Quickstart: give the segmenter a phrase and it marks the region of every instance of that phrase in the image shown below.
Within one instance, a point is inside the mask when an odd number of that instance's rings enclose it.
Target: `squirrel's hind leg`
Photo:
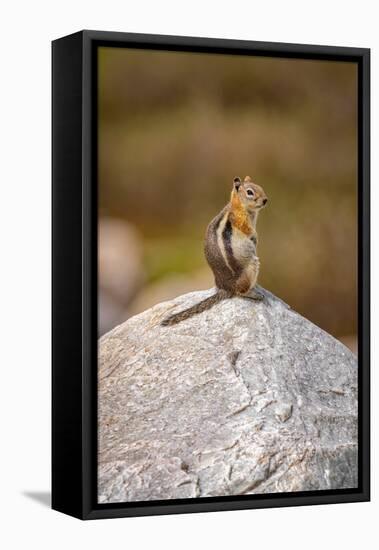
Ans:
[[[264,296],[256,287],[259,269],[259,262],[258,258],[255,258],[255,261],[250,264],[247,269],[245,269],[238,279],[236,283],[236,291],[237,295],[251,299],[255,301],[260,301],[264,299]]]

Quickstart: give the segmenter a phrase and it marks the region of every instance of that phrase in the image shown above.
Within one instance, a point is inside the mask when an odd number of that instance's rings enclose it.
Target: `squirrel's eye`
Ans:
[[[254,196],[254,192],[250,189],[247,190],[247,195],[252,197]]]

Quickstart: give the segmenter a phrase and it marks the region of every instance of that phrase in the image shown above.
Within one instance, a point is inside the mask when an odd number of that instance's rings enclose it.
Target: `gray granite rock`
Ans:
[[[240,298],[225,300],[208,311],[171,327],[162,327],[160,323],[168,314],[185,308],[212,294],[213,289],[183,295],[172,301],[162,303],[130,319],[102,337],[99,343],[99,503],[260,493],[271,493],[357,487],[357,359],[345,346],[289,308],[285,303],[263,289],[265,300],[259,303]]]

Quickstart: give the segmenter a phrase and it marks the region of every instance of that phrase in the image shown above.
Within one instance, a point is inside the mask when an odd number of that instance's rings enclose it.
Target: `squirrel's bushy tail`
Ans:
[[[162,321],[161,324],[163,326],[167,326],[174,325],[193,316],[194,315],[205,311],[209,309],[221,301],[225,299],[230,297],[230,293],[224,290],[218,289],[215,294],[207,298],[185,310],[171,315]]]

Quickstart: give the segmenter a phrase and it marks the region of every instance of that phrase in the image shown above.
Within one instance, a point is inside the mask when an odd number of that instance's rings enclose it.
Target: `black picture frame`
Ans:
[[[55,40],[52,44],[52,116],[53,195],[52,200],[53,221],[52,360],[52,508],[81,519],[89,519],[289,506],[366,501],[370,500],[370,50],[361,48],[307,45],[93,31],[86,30]],[[131,47],[136,48],[294,58],[348,61],[358,64],[358,252],[359,424],[359,485],[357,489],[324,490],[307,492],[235,496],[110,504],[97,504],[97,50],[99,46]]]

